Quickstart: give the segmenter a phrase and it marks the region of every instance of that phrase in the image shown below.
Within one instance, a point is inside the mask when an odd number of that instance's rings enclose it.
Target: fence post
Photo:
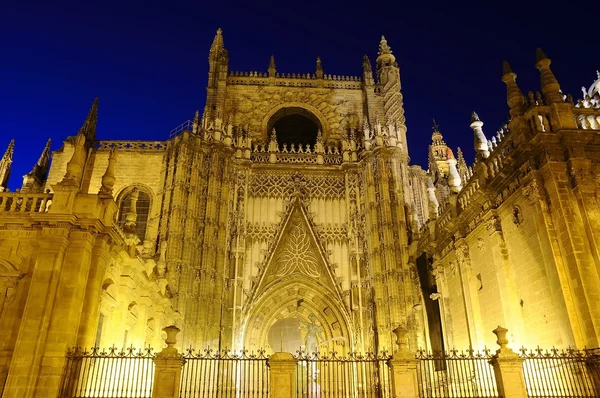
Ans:
[[[167,345],[154,359],[155,368],[152,398],[179,398],[179,392],[182,367],[185,361],[174,346],[176,342],[176,336],[181,330],[175,326],[168,326],[163,329],[167,335],[165,341]]]
[[[499,394],[503,397],[526,398],[528,397],[526,386],[523,374],[523,365],[524,359],[507,346],[508,342],[506,336],[508,329],[498,326],[493,332],[497,337],[497,343],[500,347],[490,361],[493,367]]]
[[[267,362],[270,374],[270,398],[291,398],[295,397],[296,391],[296,360],[290,353],[284,352],[276,352],[270,356]]]
[[[418,383],[417,372],[418,361],[415,357],[415,354],[410,352],[408,345],[408,330],[402,327],[398,327],[392,331],[396,336],[396,342],[398,348],[389,361],[392,377],[392,395],[394,398],[409,397],[416,397],[420,396]]]

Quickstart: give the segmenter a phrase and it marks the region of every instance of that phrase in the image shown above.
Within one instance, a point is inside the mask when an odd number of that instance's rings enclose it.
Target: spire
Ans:
[[[501,79],[507,86],[507,102],[510,108],[510,114],[513,118],[517,116],[522,114],[523,110],[524,98],[522,93],[516,82],[517,75],[512,71],[512,69],[507,61],[503,61],[503,75]]]
[[[39,192],[43,186],[46,179],[49,168],[50,156],[51,139],[48,139],[47,143],[38,160],[30,172],[23,177],[23,183],[21,188],[21,192]]]
[[[316,62],[316,70],[315,74],[317,79],[322,79],[323,77],[323,72],[322,63],[320,57],[317,57]]]
[[[479,118],[476,112],[473,111],[471,115],[471,122],[470,126],[474,133],[474,147],[478,155],[480,155],[484,158],[489,157],[489,149],[485,135],[482,129],[483,123]]]
[[[99,190],[99,194],[102,195],[112,196],[114,184],[115,184],[115,165],[117,158],[117,152],[116,148],[112,148],[109,153],[108,161],[108,165],[106,170],[101,180],[101,187]]]
[[[11,166],[14,152],[14,139],[12,139],[9,144],[3,156],[0,160],[0,192],[7,188],[7,186],[11,170]]]
[[[362,65],[363,71],[363,81],[366,86],[372,86],[374,85],[374,81],[372,69],[370,61],[368,56],[364,54],[363,59]]]
[[[224,43],[223,39],[222,30],[221,28],[217,28],[216,34],[213,40],[210,51],[212,53],[224,48]]]
[[[432,131],[433,129],[432,138],[432,144],[435,145],[445,145],[445,143],[443,140],[443,136],[440,131],[439,129],[439,125],[437,123],[435,119],[433,119],[433,124]]]
[[[85,121],[78,133],[83,133],[87,141],[92,141],[96,139],[96,129],[98,117],[98,110],[99,100],[97,96],[92,104],[90,111],[89,111]]]
[[[269,77],[275,77],[276,75],[276,68],[274,56],[272,55],[270,58],[268,73]]]
[[[540,71],[541,79],[541,89],[547,102],[551,103],[560,102],[564,102],[563,95],[560,91],[560,85],[550,68],[551,60],[546,55],[541,48],[537,48],[536,53],[536,68]]]

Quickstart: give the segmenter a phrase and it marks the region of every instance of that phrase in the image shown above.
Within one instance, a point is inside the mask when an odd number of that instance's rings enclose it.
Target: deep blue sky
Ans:
[[[575,5],[552,9],[549,2],[494,2],[494,6],[460,6],[454,2],[417,7],[399,1],[387,2],[365,1],[358,2],[260,1],[165,2],[141,1],[110,2],[106,1],[40,2],[4,0],[0,9],[0,152],[4,150],[11,138],[16,138],[15,159],[10,185],[12,189],[21,186],[21,176],[30,170],[49,137],[53,140],[52,149],[58,149],[66,136],[75,134],[82,123],[95,96],[100,98],[98,139],[128,139],[165,140],[172,128],[192,117],[195,110],[204,107],[208,51],[217,27],[223,28],[226,48],[230,51],[230,70],[267,70],[270,54],[275,55],[278,72],[313,73],[316,56],[321,56],[325,73],[360,76],[362,55],[367,53],[374,63],[380,36],[385,35],[400,65],[408,129],[409,149],[413,162],[425,166],[433,116],[437,119],[446,141],[453,148],[461,146],[470,160],[473,156],[472,133],[469,127],[470,112],[475,109],[485,123],[484,129],[490,136],[508,116],[504,84],[500,81],[502,60],[507,59],[519,76],[518,81],[524,92],[539,89],[539,74],[534,67],[536,47],[541,46],[553,61],[552,67],[565,92],[581,98],[580,86],[592,84],[600,65],[596,24],[590,16],[596,8]]]

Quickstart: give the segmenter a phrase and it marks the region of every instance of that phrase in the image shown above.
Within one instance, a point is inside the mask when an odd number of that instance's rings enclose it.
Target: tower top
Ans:
[[[396,61],[395,57],[392,53],[392,51],[386,40],[383,34],[380,41],[377,61],[378,65],[381,62],[386,62],[386,61],[392,64]]]

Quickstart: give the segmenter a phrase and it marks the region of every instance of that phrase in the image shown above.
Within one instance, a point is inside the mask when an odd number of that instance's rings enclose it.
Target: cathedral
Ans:
[[[327,74],[318,57],[313,73],[280,73],[272,56],[267,71],[231,72],[222,31],[218,30],[208,54],[207,98],[204,107],[161,141],[104,140],[96,135],[99,102],[96,98],[78,134],[66,137],[60,150],[50,153],[50,141],[18,191],[0,191],[0,385],[8,398],[36,396],[37,391],[56,391],[69,346],[163,347],[162,329],[172,323],[181,329],[178,347],[280,351],[319,350],[345,353],[393,351],[393,329],[407,330],[410,350],[494,347],[496,337],[490,332],[499,325],[507,326],[513,347],[599,347],[600,331],[600,75],[578,101],[563,93],[544,52],[538,48],[535,66],[540,71],[540,92],[523,94],[507,61],[502,74],[510,116],[507,123],[488,132],[475,111],[470,116],[476,160],[469,166],[460,149],[449,148],[438,126],[434,126],[426,168],[410,163],[398,60],[383,36],[374,65],[364,56],[361,77]],[[0,185],[6,188],[14,151],[13,141],[0,161]]]

